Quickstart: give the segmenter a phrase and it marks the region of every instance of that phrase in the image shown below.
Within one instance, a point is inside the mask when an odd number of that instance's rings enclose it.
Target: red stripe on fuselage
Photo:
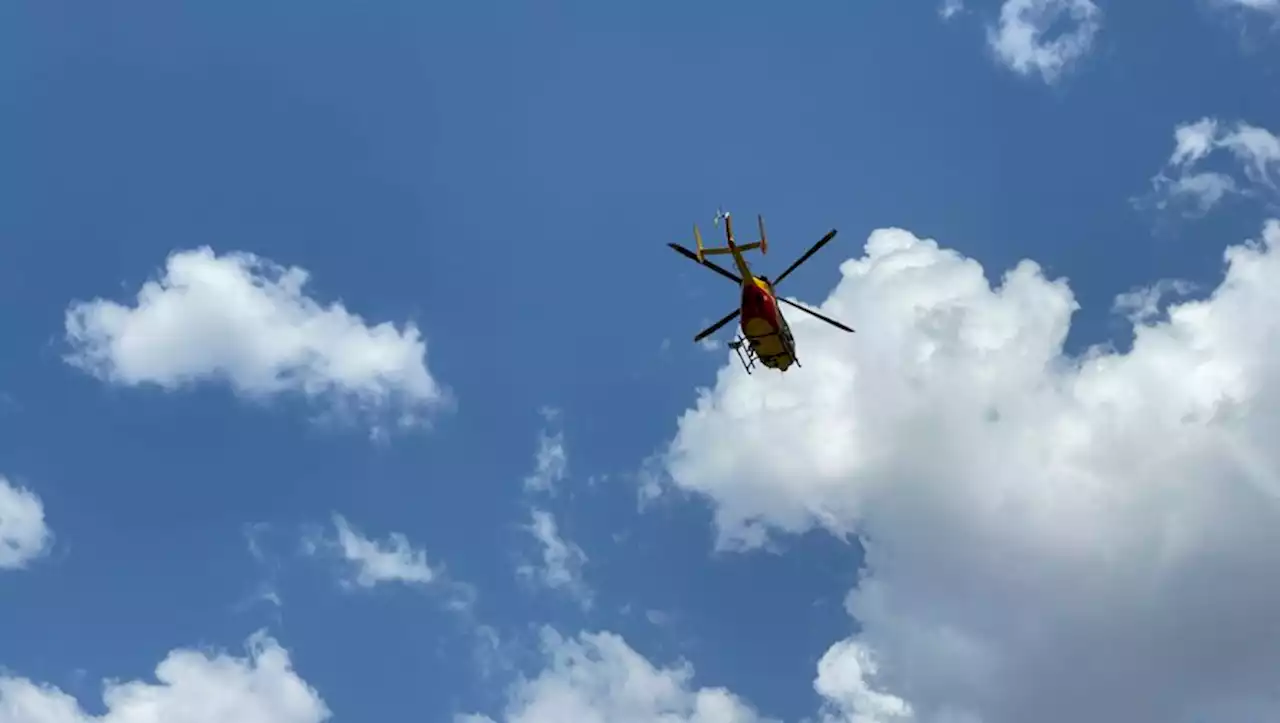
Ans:
[[[744,331],[749,320],[757,318],[764,320],[775,330],[779,328],[776,304],[772,297],[754,282],[744,286],[742,296],[741,325]]]

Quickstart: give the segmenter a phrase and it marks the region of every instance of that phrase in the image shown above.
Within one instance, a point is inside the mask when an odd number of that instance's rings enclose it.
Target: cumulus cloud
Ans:
[[[964,4],[963,0],[944,0],[939,8],[939,13],[943,20],[947,20],[952,18],[964,10]]]
[[[10,483],[6,477],[0,474],[0,570],[15,570],[25,568],[34,560],[46,554],[54,537],[46,524],[43,503],[35,493]]]
[[[824,700],[821,719],[823,723],[891,723],[912,721],[914,713],[910,705],[899,697],[876,690],[868,683],[878,675],[878,664],[872,652],[865,646],[854,640],[846,640],[833,645],[820,659],[814,687]]]
[[[1280,222],[1271,221],[1259,239],[1227,249],[1225,276],[1211,294],[1170,305],[1159,318],[1138,318],[1127,353],[1100,346],[1074,357],[1062,351],[1076,302],[1066,280],[1050,280],[1029,260],[1014,266],[994,288],[977,262],[898,228],[874,231],[862,257],[841,264],[842,278],[821,309],[859,328],[854,338],[801,315],[792,320],[804,372],[748,376],[730,364],[682,417],[666,456],[670,484],[705,497],[713,507],[719,547],[757,547],[771,536],[817,529],[861,539],[865,553],[863,574],[845,604],[859,632],[827,651],[816,682],[828,721],[965,723],[1166,723],[1280,721],[1280,447]]]
[[[248,253],[217,254],[204,247],[170,255],[161,278],[145,283],[131,306],[104,299],[72,303],[66,312],[65,333],[71,349],[66,361],[102,380],[127,386],[153,384],[169,390],[207,380],[223,380],[239,394],[258,399],[289,392],[324,400],[344,413],[392,414],[401,426],[421,422],[426,411],[445,402],[448,396],[425,366],[425,342],[412,322],[399,329],[387,322],[371,326],[336,302],[325,306],[303,293],[310,274],[299,267],[285,268]]]
[[[320,723],[330,718],[330,711],[317,693],[294,671],[288,653],[272,639],[260,633],[250,638],[248,655],[242,658],[221,654],[212,655],[192,650],[174,650],[156,667],[155,681],[105,682],[103,697],[104,715],[88,714],[76,699],[57,688],[18,677],[0,677],[0,723],[234,723]]]
[[[634,650],[618,635],[611,633],[584,633],[568,640],[552,629],[544,629],[541,640],[545,667],[534,679],[521,679],[508,692],[508,703],[500,720],[504,723],[636,723],[768,723],[740,698],[722,688],[693,688],[693,667],[683,662],[667,667],[657,667]],[[455,723],[497,723],[496,719],[476,714],[455,717]]]
[[[1038,73],[1045,82],[1052,83],[1058,80],[1068,67],[1076,63],[1089,52],[1102,25],[1102,12],[1092,0],[1005,0],[1001,8],[998,24],[988,30],[988,43],[999,61],[1019,75],[1027,76]]]
[[[1274,200],[1278,190],[1275,177],[1280,159],[1280,139],[1265,129],[1242,122],[1226,124],[1212,117],[1176,126],[1174,133],[1175,147],[1164,168],[1151,179],[1152,194],[1148,202],[1161,210],[1175,206],[1183,208],[1186,215],[1199,216],[1209,211],[1227,196],[1233,194]],[[1235,164],[1214,170],[1204,168],[1205,164],[1221,157],[1229,158]]]
[[[561,537],[553,515],[545,510],[533,509],[531,513],[531,522],[526,528],[541,546],[541,566],[523,565],[518,568],[518,573],[529,579],[535,580],[550,589],[566,593],[586,609],[591,607],[593,596],[583,577],[583,568],[588,560],[585,552],[577,545]]]

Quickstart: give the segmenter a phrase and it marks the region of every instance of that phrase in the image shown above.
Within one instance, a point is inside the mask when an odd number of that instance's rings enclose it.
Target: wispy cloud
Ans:
[[[1195,291],[1197,287],[1189,281],[1177,279],[1164,279],[1148,286],[1135,289],[1117,296],[1114,302],[1113,311],[1125,315],[1133,324],[1148,323],[1160,316],[1162,303],[1171,296],[1183,297]]]
[[[245,526],[243,533],[248,551],[257,566],[263,570],[263,576],[252,594],[236,607],[242,609],[259,602],[267,602],[278,610],[284,606],[277,579],[280,568],[280,562],[275,556],[270,554],[263,543],[263,537],[271,530],[267,523],[255,523]]]
[[[1183,215],[1191,217],[1203,216],[1230,195],[1237,195],[1274,203],[1280,196],[1276,175],[1280,165],[1280,138],[1265,129],[1242,122],[1226,124],[1216,119],[1207,117],[1177,126],[1174,131],[1174,149],[1164,166],[1151,180],[1151,192],[1133,202],[1138,206],[1151,206],[1158,210],[1179,209]],[[1218,162],[1217,168],[1205,168],[1206,164]]]
[[[1055,83],[1066,70],[1088,54],[1102,26],[1102,10],[1091,0],[1004,0],[997,24],[988,29],[988,43],[1000,62],[1019,75],[1028,76],[1037,74],[1047,83]],[[1051,32],[1064,25],[1069,27],[1059,32]]]
[[[429,562],[426,550],[412,544],[404,533],[390,532],[380,539],[367,536],[339,514],[333,514],[334,534],[312,533],[303,537],[303,552],[312,555],[319,555],[326,552],[342,560],[344,569],[339,580],[343,587],[350,589],[370,589],[387,585],[398,585],[420,590],[445,597],[448,608],[469,618],[478,593],[472,585],[452,578],[443,564]],[[473,620],[468,624],[473,627],[477,623]]]
[[[535,564],[525,562],[517,566],[516,572],[522,578],[567,595],[587,610],[593,605],[593,593],[583,578],[583,569],[587,561],[587,554],[578,545],[562,536],[553,513],[532,503],[529,507],[530,521],[524,528],[538,545],[540,562]],[[561,422],[561,411],[551,408],[541,410],[545,425],[540,432],[534,472],[524,480],[525,496],[555,495],[559,484],[567,478],[568,458]]]
[[[555,485],[566,477],[568,470],[568,461],[563,432],[559,425],[561,414],[559,410],[547,407],[540,411],[547,425],[539,434],[538,447],[535,459],[535,471],[523,480],[527,491],[551,493],[555,491]]]
[[[428,563],[425,550],[413,547],[403,533],[392,532],[382,541],[364,536],[340,515],[334,515],[333,519],[342,556],[351,566],[354,574],[347,580],[358,586],[368,588],[384,583],[400,583],[408,585],[426,585],[437,580],[439,573]]]
[[[1237,9],[1265,13],[1280,15],[1280,0],[1213,0],[1214,4],[1225,9]]]
[[[531,522],[526,528],[541,545],[541,565],[521,565],[518,569],[519,575],[538,581],[547,588],[565,593],[586,609],[592,607],[593,593],[585,583],[582,570],[588,560],[585,552],[577,545],[561,537],[553,515],[545,510],[533,509],[531,513]]]

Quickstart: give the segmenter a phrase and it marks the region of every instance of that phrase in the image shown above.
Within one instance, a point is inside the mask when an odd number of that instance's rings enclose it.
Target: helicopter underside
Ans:
[[[794,343],[789,327],[779,314],[781,328],[762,316],[744,318],[742,324],[742,335],[729,345],[740,353],[740,359],[749,373],[757,360],[763,366],[785,372],[792,364],[797,362],[794,350]]]

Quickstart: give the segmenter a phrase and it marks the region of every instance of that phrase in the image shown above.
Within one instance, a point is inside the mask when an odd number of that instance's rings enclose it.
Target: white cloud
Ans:
[[[541,410],[548,427],[540,432],[535,471],[523,481],[526,491],[550,493],[554,492],[556,484],[563,480],[567,474],[567,452],[565,446],[563,431],[558,427],[560,416],[559,410],[548,408]]]
[[[824,699],[822,722],[827,723],[890,723],[912,721],[914,713],[910,705],[901,698],[875,690],[867,681],[876,677],[879,668],[873,654],[864,646],[853,640],[845,640],[834,645],[820,658],[814,688]]]
[[[593,595],[582,574],[588,556],[578,545],[561,537],[553,513],[532,506],[530,510],[531,521],[525,528],[541,546],[541,565],[522,564],[516,570],[520,576],[537,582],[548,588],[566,594],[586,609],[591,608]],[[568,461],[563,432],[559,428],[561,411],[551,408],[545,408],[540,411],[548,427],[540,432],[534,472],[524,480],[525,493],[555,494],[558,483],[567,477]]]
[[[553,515],[545,510],[533,509],[531,513],[531,522],[526,528],[540,544],[542,549],[542,566],[523,565],[518,568],[520,575],[536,580],[551,589],[563,592],[587,609],[591,606],[593,596],[583,577],[583,568],[587,561],[587,556],[579,546],[561,537]]]
[[[1280,0],[1214,0],[1215,3],[1224,8],[1232,8],[1269,13],[1280,13]]]
[[[344,560],[351,564],[354,574],[351,580],[360,587],[369,588],[385,583],[400,583],[413,586],[430,584],[438,580],[440,572],[428,563],[425,550],[413,547],[404,534],[396,532],[390,533],[384,542],[366,537],[350,525],[342,515],[334,515],[333,519],[337,534],[336,543]]]
[[[647,621],[654,626],[663,626],[669,624],[672,618],[670,614],[660,610],[651,609],[645,611],[644,615]]]
[[[268,603],[278,609],[284,605],[277,583],[280,564],[274,555],[269,555],[261,542],[261,537],[270,531],[270,525],[261,523],[246,525],[243,531],[248,550],[255,563],[262,569],[264,575],[252,594],[237,605],[237,609],[245,609],[251,605],[262,602]]]
[[[1163,210],[1173,204],[1189,203],[1191,207],[1186,213],[1192,216],[1204,215],[1229,194],[1252,196],[1267,195],[1273,198],[1278,191],[1275,174],[1280,162],[1280,139],[1266,130],[1240,121],[1227,126],[1212,117],[1177,126],[1174,132],[1175,147],[1164,168],[1151,179],[1155,208]],[[1219,170],[1204,170],[1202,165],[1218,152],[1234,160],[1241,178]]]
[[[952,18],[964,10],[964,0],[943,0],[939,8],[939,14],[945,21]]]
[[[1112,311],[1123,314],[1135,325],[1155,320],[1161,311],[1161,303],[1168,295],[1185,296],[1195,291],[1195,286],[1190,282],[1178,279],[1165,279],[1148,286],[1120,294],[1116,297]]]
[[[1199,216],[1206,213],[1227,195],[1236,191],[1237,186],[1233,178],[1223,173],[1211,172],[1184,174],[1171,181],[1167,188],[1167,192],[1171,199],[1185,199],[1194,205],[1189,215]]]
[[[270,638],[260,634],[250,638],[249,655],[243,659],[222,654],[210,655],[192,650],[173,650],[155,669],[156,684],[142,681],[106,682],[103,697],[104,715],[87,714],[76,699],[57,688],[16,677],[0,677],[0,723],[320,723],[330,718],[330,712],[315,690],[294,672],[288,653]]]
[[[1102,25],[1102,12],[1092,0],[1005,0],[1001,8],[998,24],[988,30],[988,43],[1000,61],[1016,73],[1024,76],[1038,73],[1045,82],[1054,83],[1068,67],[1076,63],[1089,52]]]
[[[483,657],[489,654],[480,649],[489,646],[492,631],[475,619],[474,610],[477,593],[473,584],[453,579],[443,563],[430,563],[426,551],[412,544],[404,533],[392,532],[380,540],[367,536],[348,522],[342,515],[334,514],[333,519],[336,534],[331,537],[314,529],[302,538],[303,552],[310,555],[335,555],[345,563],[346,571],[339,579],[341,585],[349,590],[357,588],[370,589],[383,585],[399,584],[442,598],[444,607],[459,616],[468,630],[476,636],[477,655]]]
[[[1185,165],[1199,161],[1211,152],[1215,144],[1215,137],[1217,133],[1217,121],[1206,118],[1193,123],[1188,123],[1176,127],[1174,132],[1175,144],[1175,149],[1169,161],[1170,165]]]
[[[863,575],[846,603],[860,633],[828,650],[816,683],[834,720],[884,723],[895,710],[914,723],[1067,723],[1172,723],[1280,720],[1280,446],[1280,222],[1269,222],[1261,240],[1228,249],[1226,276],[1209,297],[1172,304],[1162,318],[1137,325],[1127,354],[1096,347],[1081,358],[1065,357],[1062,347],[1076,303],[1067,282],[1047,280],[1033,262],[1021,262],[992,289],[979,263],[902,230],[878,230],[869,237],[864,257],[841,264],[842,279],[822,309],[860,329],[853,337],[799,315],[793,321],[802,371],[749,377],[730,364],[682,418],[667,455],[670,484],[705,496],[713,506],[720,547],[757,546],[773,535],[818,529],[859,536],[866,548]]]
[[[0,474],[0,570],[15,570],[25,568],[34,560],[46,554],[54,537],[46,524],[43,503],[37,495],[29,490],[11,484],[8,479]]]
[[[585,633],[569,640],[549,629],[544,629],[542,645],[546,666],[536,678],[519,680],[508,692],[508,705],[500,720],[504,723],[743,723],[767,723],[751,707],[723,688],[692,688],[693,670],[687,663],[658,668],[635,651],[620,637],[612,633]],[[497,723],[492,718],[472,714],[455,718],[456,723]]]
[[[65,316],[66,337],[72,349],[67,362],[103,380],[124,385],[154,384],[169,390],[207,380],[224,380],[239,394],[257,399],[288,392],[326,401],[343,413],[392,414],[401,425],[419,424],[428,410],[447,402],[447,395],[425,366],[425,343],[412,322],[401,331],[389,322],[371,326],[338,303],[322,306],[303,292],[309,273],[297,267],[284,268],[248,253],[219,255],[204,247],[170,255],[162,278],[144,283],[132,307],[104,299],[70,304]]]

